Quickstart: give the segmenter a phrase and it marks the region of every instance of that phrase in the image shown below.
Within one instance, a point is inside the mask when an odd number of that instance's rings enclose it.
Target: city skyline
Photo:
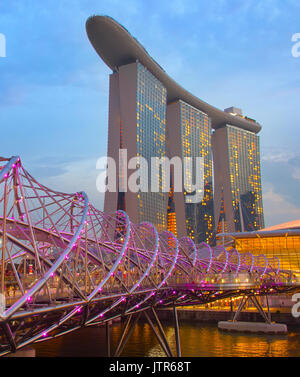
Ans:
[[[287,8],[281,13],[283,36],[274,26],[282,6],[279,2],[269,2],[265,5],[250,7],[248,3],[239,7],[233,1],[231,8],[220,2],[221,10],[190,1],[190,9],[182,6],[179,13],[160,5],[158,13],[147,18],[155,25],[160,25],[159,32],[151,33],[144,30],[140,21],[134,22],[136,13],[142,12],[143,6],[131,1],[124,16],[119,8],[105,4],[97,9],[74,3],[75,14],[84,18],[67,19],[62,4],[57,11],[58,18],[53,22],[51,5],[33,5],[31,18],[39,17],[50,24],[56,22],[56,32],[48,32],[40,25],[39,30],[32,28],[27,12],[21,22],[22,4],[16,1],[8,5],[1,5],[4,17],[0,32],[6,35],[7,45],[7,57],[0,60],[0,68],[3,73],[1,89],[1,123],[14,131],[14,138],[8,131],[5,137],[2,155],[19,154],[37,177],[45,183],[69,192],[84,189],[88,192],[99,209],[104,199],[96,192],[95,183],[98,172],[95,168],[97,158],[106,155],[108,89],[107,80],[108,70],[98,65],[98,59],[85,36],[84,24],[87,17],[94,13],[109,14],[130,30],[171,76],[184,87],[206,101],[222,109],[232,105],[243,108],[244,114],[259,120],[264,130],[260,133],[262,149],[262,172],[266,226],[300,218],[300,207],[297,192],[299,185],[299,156],[297,148],[297,134],[296,99],[299,87],[295,79],[300,60],[293,58],[291,54],[291,35],[297,31],[295,22],[285,23],[287,15],[293,12]],[[213,47],[217,47],[216,42],[209,45],[204,33],[196,32],[189,23],[188,29],[195,34],[187,42],[184,54],[181,46],[168,43],[166,49],[162,50],[162,40],[166,38],[184,38],[186,31],[181,28],[172,33],[166,32],[177,22],[184,26],[185,15],[190,14],[192,8],[196,14],[203,8],[207,11],[206,25],[224,47],[228,45],[234,26],[229,26],[223,38],[219,32],[224,23],[220,16],[220,12],[238,15],[240,20],[245,22],[236,26],[241,31],[250,31],[245,12],[248,11],[249,19],[256,20],[258,28],[252,36],[258,44],[255,49],[239,50],[240,45],[250,46],[245,34],[233,41],[232,50],[219,49],[213,54]],[[196,70],[197,78],[194,83],[189,75],[182,75],[183,68],[186,64]],[[20,30],[25,28],[26,44],[20,49],[21,35]],[[196,47],[201,43],[201,58],[197,65]],[[64,52],[59,49],[59,36],[66,46]],[[263,42],[258,33],[265,36],[264,44],[269,47],[263,53]],[[256,66],[254,55],[261,58],[261,67]],[[50,148],[47,152],[41,145],[46,139]],[[165,26],[161,26],[158,20],[167,15]],[[18,19],[21,27],[12,32],[13,26]],[[82,140],[88,140],[88,149],[82,149]],[[35,65],[31,63],[38,52],[42,51]],[[70,33],[62,32],[63,19]],[[14,80],[8,72],[13,70],[17,74]],[[298,9],[296,3],[290,2],[290,8]],[[215,25],[212,21],[213,15],[219,16]],[[20,146],[25,137],[28,142],[26,146]],[[59,139],[54,135],[59,129],[61,133]],[[224,92],[230,87],[231,91],[225,97]],[[222,79],[217,89],[216,84],[221,75]],[[276,63],[271,59],[272,55],[277,57]],[[274,77],[278,78],[278,85],[274,84]],[[26,58],[20,62],[20,53]],[[279,67],[284,62],[285,71]],[[271,68],[267,74],[267,62]],[[44,50],[39,46],[43,40]],[[266,15],[264,26],[261,20]],[[256,77],[256,86],[251,82]]]
[[[234,107],[221,110],[203,101],[187,91],[171,78],[127,29],[109,16],[91,16],[85,24],[89,40],[101,59],[112,71],[109,78],[108,158],[120,167],[117,177],[118,183],[105,192],[104,211],[109,214],[119,210],[125,210],[133,221],[139,223],[145,221],[152,223],[159,231],[168,230],[180,238],[188,236],[197,243],[201,242],[214,243],[216,232],[225,231],[252,231],[264,228],[264,220],[261,187],[260,148],[258,134],[261,130],[261,125],[256,121],[244,115],[241,110]],[[127,190],[127,179],[129,172],[134,167],[127,160],[137,159],[134,165],[140,171],[134,180],[140,182],[134,190]],[[154,157],[162,169],[152,169],[145,173],[145,169]],[[193,160],[189,167],[182,165],[181,161],[187,158]],[[106,180],[110,181],[112,172],[108,163]],[[151,182],[151,191],[144,192],[144,187],[147,182]],[[195,167],[197,158],[202,160],[202,166]],[[171,177],[165,178],[172,162]],[[169,159],[168,168],[162,162],[165,157]],[[152,188],[152,180],[157,181],[157,190]],[[198,181],[202,170],[201,187]],[[184,190],[180,183],[185,180]]]
[[[171,3],[154,0],[104,0],[99,4],[92,0],[53,1],[11,0],[10,4],[0,4],[0,123],[2,127],[0,162],[0,357],[90,357],[97,356],[103,371],[137,372],[193,372],[198,366],[191,361],[180,361],[180,357],[241,356],[276,357],[300,355],[300,256],[300,163],[298,118],[300,53],[299,4],[297,0],[214,0],[175,0]],[[120,362],[112,358],[141,356],[145,362]],[[150,360],[162,356],[162,361]]]

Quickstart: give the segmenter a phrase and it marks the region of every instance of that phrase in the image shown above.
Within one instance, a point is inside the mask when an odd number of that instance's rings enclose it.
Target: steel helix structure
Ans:
[[[282,291],[291,287],[290,272],[281,270],[278,257],[270,260],[263,255],[255,256],[250,253],[240,254],[236,249],[228,250],[222,246],[212,247],[206,243],[196,244],[188,236],[178,240],[169,230],[159,233],[151,223],[133,224],[123,210],[112,214],[101,212],[89,203],[87,195],[83,192],[68,194],[56,191],[46,187],[33,178],[24,168],[19,157],[0,158],[0,356],[13,352],[29,344],[60,336],[84,326],[99,324],[119,316],[124,316],[153,307],[179,306],[200,304],[240,294],[241,290],[261,293]]]

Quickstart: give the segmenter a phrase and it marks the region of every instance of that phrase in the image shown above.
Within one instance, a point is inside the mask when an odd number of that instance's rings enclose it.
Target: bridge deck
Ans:
[[[52,190],[40,184],[24,169],[18,156],[7,159],[0,158],[0,325],[0,354],[7,354],[34,342],[62,335],[81,327],[100,323],[122,315],[128,316],[155,307],[172,307],[199,304],[241,295],[261,295],[288,292],[299,288],[299,277],[292,271],[281,270],[279,258],[268,259],[264,254],[256,256],[249,253],[241,254],[237,250],[211,246],[205,243],[195,244],[188,236],[178,240],[171,232],[166,231],[159,233],[151,223],[133,224],[125,212],[121,211],[111,214],[102,213],[90,204],[85,193],[66,194]]]

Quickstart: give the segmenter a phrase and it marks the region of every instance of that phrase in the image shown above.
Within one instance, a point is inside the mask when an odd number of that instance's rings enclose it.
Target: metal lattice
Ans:
[[[1,278],[0,285],[3,307],[0,316],[0,354],[4,355],[34,342],[60,336],[81,327],[107,321],[121,315],[127,315],[153,307],[179,306],[204,303],[240,294],[241,290],[260,293],[284,291],[296,285],[291,281],[291,272],[280,270],[279,258],[269,260],[264,255],[240,254],[236,249],[228,250],[221,246],[212,247],[204,243],[196,245],[188,236],[178,240],[171,232],[166,231],[159,233],[152,224],[146,222],[137,225],[132,223],[125,212],[121,211],[111,214],[101,212],[90,204],[85,193],[67,194],[51,190],[38,182],[24,169],[18,156],[8,159],[0,158],[0,226]]]

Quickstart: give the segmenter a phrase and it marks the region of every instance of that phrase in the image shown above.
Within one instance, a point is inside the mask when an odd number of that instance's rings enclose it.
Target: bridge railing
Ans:
[[[10,159],[0,159],[0,291],[6,298],[6,309],[1,318],[6,320],[25,310],[35,312],[37,307],[61,305],[65,302],[85,302],[87,305],[111,296],[106,308],[90,317],[91,322],[110,311],[122,308],[124,296],[133,298],[129,311],[142,307],[152,300],[153,294],[173,286],[194,287],[201,289],[236,289],[267,284],[286,285],[296,283],[292,274],[288,271],[281,271],[278,259],[269,260],[264,255],[254,256],[250,253],[241,254],[235,249],[230,250],[220,246],[213,247],[205,243],[195,244],[188,236],[178,240],[171,232],[158,232],[151,223],[133,224],[124,211],[118,211],[113,214],[106,214],[93,207],[84,193],[66,194],[52,190],[40,184],[24,169],[18,156]]]

